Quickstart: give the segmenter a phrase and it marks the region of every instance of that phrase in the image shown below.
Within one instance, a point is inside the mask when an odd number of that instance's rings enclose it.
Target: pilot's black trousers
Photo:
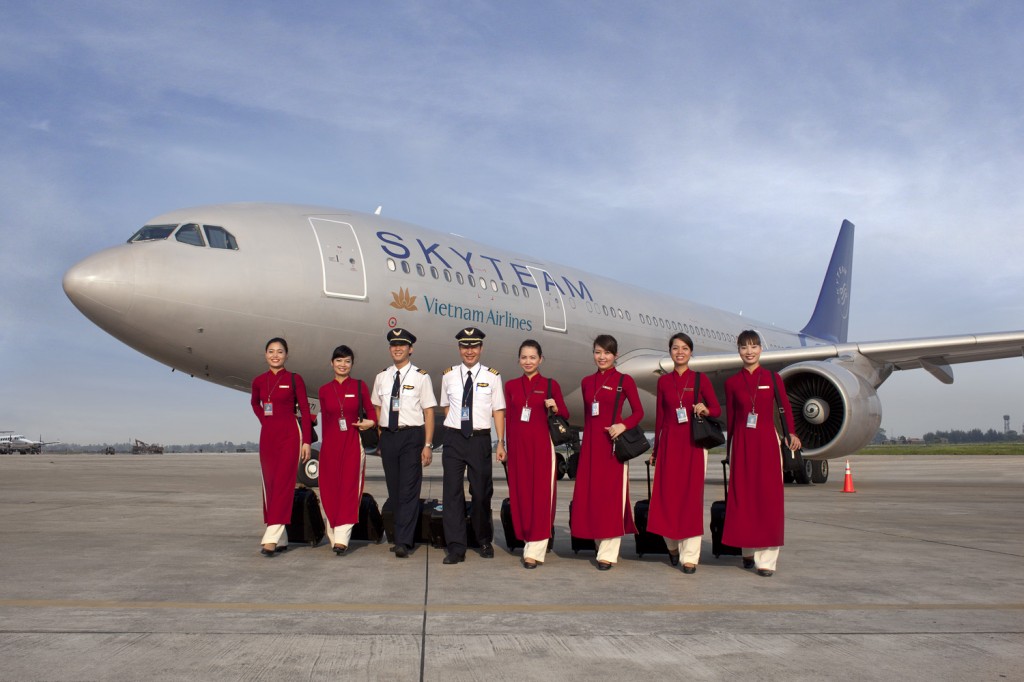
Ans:
[[[448,554],[464,555],[467,547],[467,533],[465,511],[464,477],[468,477],[472,504],[470,518],[476,538],[482,544],[490,544],[493,540],[493,526],[491,504],[493,489],[490,434],[465,438],[458,429],[446,428],[443,441],[444,445],[442,457],[443,469],[443,525]]]
[[[422,452],[425,436],[423,427],[411,427],[399,431],[391,432],[385,429],[381,433],[379,446],[389,499],[394,512],[395,536],[392,540],[396,544],[412,548],[415,543],[415,537],[420,514],[420,498],[422,479]]]

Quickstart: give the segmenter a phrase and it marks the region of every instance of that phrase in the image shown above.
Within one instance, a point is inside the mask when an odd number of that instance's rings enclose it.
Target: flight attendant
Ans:
[[[784,535],[784,506],[782,460],[779,435],[776,430],[774,417],[776,413],[773,385],[777,386],[789,434],[787,446],[796,451],[802,446],[795,432],[791,408],[782,379],[779,375],[760,366],[759,361],[762,350],[760,335],[748,329],[740,334],[737,341],[743,368],[727,380],[725,386],[728,423],[728,447],[730,467],[727,513],[722,542],[742,549],[744,568],[757,568],[757,574],[768,578],[774,574]]]
[[[322,502],[328,521],[327,535],[335,554],[340,556],[347,550],[354,525],[358,522],[365,477],[365,457],[359,432],[376,426],[375,411],[372,405],[369,389],[365,383],[350,377],[355,355],[347,345],[341,345],[333,350],[331,365],[335,376],[333,380],[320,387],[318,394],[322,418],[323,440],[320,455],[319,488]],[[360,414],[360,404],[366,417]]]
[[[442,378],[439,404],[445,411],[444,447],[442,456],[443,474],[443,526],[448,550],[442,564],[451,565],[464,561],[467,545],[464,480],[468,477],[472,501],[471,520],[476,537],[481,544],[480,555],[484,558],[493,558],[493,524],[491,508],[493,489],[490,433],[492,420],[497,437],[497,458],[501,461],[505,456],[505,401],[500,373],[481,364],[480,359],[485,334],[474,326],[460,330],[455,336],[462,362],[445,370]]]
[[[266,343],[265,357],[269,367],[267,372],[256,377],[252,383],[251,406],[261,424],[259,451],[263,488],[263,504],[264,522],[268,525],[262,540],[261,555],[274,557],[291,517],[296,477],[299,461],[308,461],[311,450],[311,420],[305,384],[301,376],[285,369],[288,350],[286,341],[282,338],[274,338]],[[296,405],[300,416],[296,419]]]
[[[528,339],[519,347],[519,363],[525,374],[506,383],[504,388],[508,444],[507,453],[499,453],[498,461],[507,461],[512,520],[518,538],[524,541],[523,564],[526,569],[533,569],[543,562],[554,521],[556,497],[556,464],[554,448],[548,427],[547,415],[550,409],[568,420],[569,414],[558,382],[541,376],[540,369],[543,359],[540,343]]]
[[[425,370],[416,367],[411,361],[416,336],[404,328],[394,328],[385,334],[394,365],[381,371],[375,378],[371,399],[376,408],[378,421],[381,431],[378,449],[382,460],[389,499],[394,510],[395,534],[393,550],[397,558],[406,559],[414,546],[416,529],[420,512],[420,498],[423,468],[432,464],[435,398],[430,377]]]
[[[694,347],[691,337],[683,332],[671,336],[669,347],[675,371],[661,376],[658,381],[654,447],[651,462],[656,463],[647,530],[665,537],[671,564],[675,566],[682,560],[682,571],[687,574],[694,573],[699,562],[703,524],[703,498],[708,451],[693,443],[690,426],[694,416],[720,416],[721,409],[710,380],[702,375],[698,395],[695,391],[696,374],[687,367]]]
[[[631,376],[619,373],[615,366],[618,351],[616,339],[609,335],[600,335],[593,341],[593,355],[597,371],[582,380],[581,386],[584,402],[584,431],[573,497],[572,534],[577,537],[595,539],[597,547],[597,569],[608,571],[617,560],[622,535],[636,532],[628,492],[628,465],[617,460],[613,451],[613,440],[626,430],[639,424],[644,415],[635,382]],[[622,417],[624,403],[629,403],[631,414],[627,419]],[[617,413],[613,414],[617,394],[620,398]]]

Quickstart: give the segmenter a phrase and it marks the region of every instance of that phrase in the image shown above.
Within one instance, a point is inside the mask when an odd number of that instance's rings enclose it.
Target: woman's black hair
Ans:
[[[739,348],[745,345],[752,344],[761,346],[762,342],[758,332],[751,330],[743,330],[737,338],[737,347]]]
[[[678,332],[672,336],[669,340],[669,349],[671,350],[674,341],[679,340],[686,344],[690,348],[691,352],[694,350],[694,346],[693,342],[691,338],[688,334],[682,332]]]
[[[532,339],[527,339],[520,344],[519,351],[520,356],[524,347],[532,347],[536,349],[539,357],[543,357],[542,350],[540,344],[536,341]]]
[[[606,334],[601,334],[596,337],[593,342],[594,348],[599,347],[604,350],[613,354],[614,355],[618,355],[618,350],[617,341],[613,336]]]
[[[354,351],[346,345],[339,345],[334,350],[332,354],[332,361],[339,358],[351,358],[354,365]]]
[[[268,347],[274,343],[280,343],[283,347],[287,355],[288,351],[288,347],[287,343],[285,339],[280,337],[274,337],[267,342],[265,348],[265,352],[270,348]]]

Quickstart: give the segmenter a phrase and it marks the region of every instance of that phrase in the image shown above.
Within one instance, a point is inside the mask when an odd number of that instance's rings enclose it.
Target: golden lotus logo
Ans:
[[[411,296],[407,287],[404,289],[400,288],[398,292],[391,292],[394,299],[394,301],[390,303],[390,306],[398,309],[402,309],[410,311],[417,311],[418,309],[415,304],[416,296]]]

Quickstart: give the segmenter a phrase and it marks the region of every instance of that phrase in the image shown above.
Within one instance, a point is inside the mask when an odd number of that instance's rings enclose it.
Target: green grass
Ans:
[[[885,445],[870,445],[860,450],[854,454],[863,455],[1024,455],[1024,442],[1008,443],[999,443],[941,444]]]

